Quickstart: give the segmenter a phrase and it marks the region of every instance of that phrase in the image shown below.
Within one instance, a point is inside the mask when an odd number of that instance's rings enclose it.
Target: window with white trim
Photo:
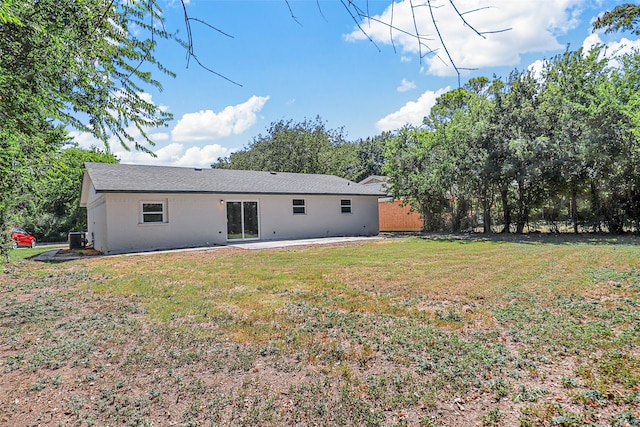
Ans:
[[[344,214],[351,214],[352,212],[352,204],[350,199],[341,199],[341,213]]]
[[[306,214],[306,206],[305,199],[293,199],[292,203],[293,213],[294,214]]]
[[[166,223],[166,209],[165,202],[146,201],[141,203],[141,223],[147,224],[160,223]]]

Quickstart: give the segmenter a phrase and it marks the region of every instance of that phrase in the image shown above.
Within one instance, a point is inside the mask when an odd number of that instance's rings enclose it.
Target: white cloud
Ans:
[[[607,43],[603,43],[598,34],[591,34],[583,41],[582,47],[585,53],[591,50],[595,46],[604,44],[606,49],[606,53],[608,57],[614,57],[632,53],[635,50],[640,49],[640,39],[634,40],[630,40],[626,38],[623,38],[619,41],[612,41]]]
[[[207,145],[203,147],[192,147],[186,150],[183,156],[176,162],[174,164],[178,166],[197,166],[208,167],[220,157],[228,157],[234,150],[222,146],[218,144],[214,144],[210,145]]]
[[[148,93],[144,92],[140,92],[139,94],[138,92],[138,96],[145,101],[151,103],[153,103],[152,95]]]
[[[84,132],[74,131],[70,131],[68,135],[72,138],[74,142],[78,144],[80,148],[88,149],[93,146],[100,147],[104,146],[103,142],[95,138],[92,134]]]
[[[148,153],[137,151],[130,145],[131,151],[126,151],[114,137],[109,142],[111,151],[122,163],[137,164],[195,167],[203,167],[207,168],[220,157],[227,157],[237,149],[228,148],[217,144],[206,145],[201,147],[195,146],[187,148],[182,144],[174,142],[160,148],[151,147],[145,144],[149,148],[155,153],[157,157],[153,157]],[[69,133],[81,148],[89,148],[95,146],[100,148],[104,147],[104,143],[94,138],[91,134],[74,131]],[[165,133],[158,133],[149,135],[156,142],[169,139],[169,135]],[[140,133],[137,133],[137,141],[141,141]]]
[[[397,87],[397,91],[400,92],[405,92],[416,88],[416,84],[412,81],[408,81],[407,79],[403,78],[400,86]]]
[[[587,36],[583,42],[582,47],[585,52],[590,50],[595,46],[599,44],[603,44],[598,34],[594,33]]]
[[[213,144],[202,146],[192,146],[187,148],[184,144],[173,142],[159,148],[142,143],[143,139],[136,128],[127,130],[136,138],[134,139],[155,153],[157,157],[153,157],[147,153],[135,150],[133,144],[130,145],[131,151],[126,151],[114,137],[109,140],[110,150],[122,163],[136,164],[159,165],[195,167],[208,167],[220,157],[227,157],[237,149],[228,148],[218,144]],[[104,147],[102,142],[94,138],[91,134],[74,131],[69,133],[81,148],[90,148],[91,146]],[[166,133],[155,133],[149,135],[155,142],[167,141],[170,136]]]
[[[536,79],[540,79],[542,77],[543,73],[545,67],[547,62],[544,60],[537,60],[530,64],[527,68],[532,74]]]
[[[269,97],[252,96],[249,100],[244,103],[233,106],[228,106],[218,113],[211,110],[202,111],[184,114],[171,132],[173,142],[199,141],[207,141],[235,134],[240,134],[255,124],[257,118],[255,114],[263,108]]]
[[[399,129],[408,124],[410,125],[419,126],[422,122],[425,116],[429,114],[431,109],[435,104],[438,97],[444,93],[448,92],[451,88],[447,87],[434,92],[432,91],[427,91],[421,95],[417,101],[411,101],[406,104],[397,111],[388,115],[377,122],[375,127],[380,131],[391,131]]]
[[[154,152],[156,157],[144,152],[136,151],[134,142],[129,144],[131,151],[125,150],[115,136],[109,139],[110,151],[124,163],[197,167],[208,167],[220,157],[226,157],[238,149],[228,148],[218,144],[209,144],[202,146],[195,146],[191,143],[183,144],[182,142],[205,141],[233,134],[239,134],[253,125],[256,121],[256,112],[261,110],[269,97],[260,97],[254,96],[246,102],[235,106],[227,107],[219,113],[215,113],[210,110],[186,114],[178,122],[171,133],[145,129],[151,139],[157,143],[167,144],[163,146],[152,146],[146,143],[140,132],[135,126],[131,126],[126,129],[135,141]],[[71,130],[70,135],[81,148],[90,148],[91,146],[104,147],[103,143],[88,133]],[[146,101],[153,102],[150,94],[141,94]]]
[[[168,133],[164,132],[158,132],[156,133],[150,133],[147,135],[151,138],[150,139],[156,142],[161,141],[165,141],[169,140],[170,136]]]
[[[623,66],[618,58],[624,55],[634,53],[632,52],[640,50],[640,39],[636,40],[631,40],[624,38],[618,41],[612,41],[605,43],[603,43],[598,34],[590,34],[584,41],[582,45],[583,51],[585,55],[593,48],[598,45],[604,45],[604,49],[600,56],[604,55],[608,60],[608,66],[616,68]]]
[[[583,0],[557,0],[551,1],[529,0],[456,0],[455,5],[460,12],[474,11],[463,16],[478,31],[494,31],[511,28],[510,31],[491,34],[485,34],[485,38],[480,37],[464,24],[451,5],[447,2],[437,3],[441,7],[435,7],[433,11],[438,27],[456,65],[461,68],[480,68],[484,67],[518,65],[521,54],[531,52],[543,52],[557,50],[563,47],[555,37],[577,26],[578,6],[582,5]],[[437,52],[439,56],[427,55],[424,59],[429,74],[440,75],[454,75],[455,71],[448,61],[442,46],[439,41],[428,8],[424,7],[412,10],[410,1],[404,0],[394,3],[393,12],[390,6],[374,19],[390,24],[393,15],[393,26],[407,32],[393,31],[393,43],[402,49],[403,56],[429,53],[411,34],[415,34],[413,13],[415,12],[417,28],[427,41],[428,47]],[[369,36],[377,43],[390,44],[389,27],[374,20],[368,20],[361,24]],[[358,28],[346,36],[346,40],[354,41],[367,39]]]
[[[118,150],[114,152],[121,162],[131,164],[162,165],[190,167],[202,167],[207,168],[220,157],[227,157],[235,150],[224,147],[218,144],[213,144],[200,147],[191,147],[185,150],[185,145],[178,143],[172,143],[155,151],[156,157],[155,158],[146,153],[134,151]]]

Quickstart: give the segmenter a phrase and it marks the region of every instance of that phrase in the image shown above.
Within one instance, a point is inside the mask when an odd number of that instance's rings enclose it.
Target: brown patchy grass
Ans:
[[[20,261],[6,268],[0,279],[0,425],[169,425],[192,426],[227,425],[621,425],[639,423],[640,413],[640,263],[636,238],[619,239],[534,236],[528,238],[462,239],[455,237],[387,239],[369,243],[255,251],[233,249],[126,257],[108,257],[48,265]]]

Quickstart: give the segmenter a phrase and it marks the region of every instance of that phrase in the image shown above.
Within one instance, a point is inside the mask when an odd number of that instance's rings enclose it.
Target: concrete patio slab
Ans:
[[[230,244],[227,246],[251,250],[268,249],[282,248],[287,247],[296,246],[319,245],[352,242],[370,241],[382,239],[384,237],[378,236],[371,237],[339,237],[317,238],[310,239],[288,240],[268,241],[242,242]]]

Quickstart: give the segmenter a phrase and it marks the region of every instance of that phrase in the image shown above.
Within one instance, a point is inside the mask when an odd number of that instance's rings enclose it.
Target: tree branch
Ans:
[[[473,69],[458,66],[455,61],[448,47],[434,13],[434,10],[445,6],[434,4],[434,0],[426,0],[426,3],[415,3],[414,0],[405,0],[408,4],[411,11],[413,23],[413,32],[396,27],[394,23],[395,15],[395,1],[391,5],[391,18],[389,22],[385,22],[370,15],[368,7],[370,2],[366,1],[366,11],[362,10],[356,3],[356,0],[340,0],[356,22],[358,28],[367,38],[380,51],[378,47],[358,20],[363,21],[365,20],[379,23],[388,27],[391,43],[395,53],[396,49],[394,38],[394,33],[401,33],[409,36],[415,38],[418,46],[420,61],[425,57],[429,55],[435,56],[444,64],[451,64],[458,77],[459,87],[460,84],[461,71],[469,70]],[[429,43],[436,39],[428,37],[420,32],[418,24],[420,19],[420,14],[416,13],[417,9],[426,7],[429,11],[429,17],[434,27],[437,38],[445,52],[447,61],[440,57],[438,53],[438,49],[431,48]],[[467,20],[465,16],[475,12],[490,8],[491,7],[482,7],[462,12],[457,7],[454,0],[448,0],[449,4],[455,13],[461,20],[464,26],[468,28],[479,37],[486,38],[486,34],[492,34],[504,32],[511,30],[510,28],[488,31],[481,31],[477,29]]]
[[[289,0],[285,0],[285,2],[288,8],[291,15],[291,18],[297,23],[301,26],[303,25],[298,21],[298,20],[296,16],[294,15],[293,11],[289,2]]]
[[[195,53],[191,25],[191,21],[199,22],[224,35],[232,38],[234,37],[209,24],[206,22],[197,18],[191,18],[188,13],[184,0],[181,0],[184,16],[185,25],[187,32],[187,38],[188,40],[186,45],[187,55],[187,63],[186,67],[188,68],[190,60],[192,57],[200,67],[209,72],[227,81],[240,87],[243,85],[229,78],[222,74],[217,72],[206,66],[199,60]]]

